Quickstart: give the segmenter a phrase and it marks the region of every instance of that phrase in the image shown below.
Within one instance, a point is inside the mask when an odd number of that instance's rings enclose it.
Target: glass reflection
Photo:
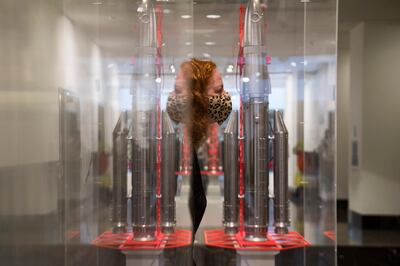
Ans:
[[[0,1],[3,12],[0,28],[2,39],[0,52],[4,67],[0,73],[0,125],[0,265],[123,265],[139,253],[119,251],[115,241],[112,246],[95,245],[94,241],[114,230],[120,235],[135,236],[137,241],[156,239],[159,233],[183,232],[184,240],[190,239],[192,224],[188,205],[193,187],[193,161],[195,148],[204,196],[207,200],[207,207],[196,234],[194,246],[175,247],[152,253],[148,260],[159,259],[167,264],[188,265],[192,262],[192,251],[198,262],[212,261],[217,265],[228,265],[238,258],[235,250],[215,249],[205,244],[204,232],[218,229],[236,232],[240,229],[239,198],[243,196],[239,186],[226,176],[240,175],[232,162],[239,156],[239,132],[241,100],[248,100],[254,95],[262,104],[267,93],[269,110],[280,110],[288,132],[288,166],[291,231],[299,232],[314,248],[323,245],[334,255],[335,215],[335,68],[336,0],[320,2],[260,1],[266,16],[266,36],[262,41],[265,63],[257,57],[247,57],[251,69],[268,65],[268,74],[265,68],[241,76],[237,58],[240,51],[240,17],[246,4],[238,1],[217,2],[203,1],[101,1]],[[230,94],[235,121],[224,122],[217,117],[212,122],[198,116],[194,120],[204,126],[195,130],[168,113],[169,96],[184,91],[180,78],[183,63],[193,57],[214,62],[219,72],[213,76],[208,96],[220,96],[224,90]],[[262,166],[271,165],[265,172],[264,192],[260,204],[268,207],[276,195],[273,188],[273,145],[264,138],[261,147],[271,156],[263,158]],[[275,224],[271,208],[259,222],[267,230],[267,223]],[[306,265],[317,265],[321,262],[306,251],[299,251],[307,260]],[[242,78],[247,78],[251,87],[243,98]],[[188,110],[180,111],[193,119],[191,102]],[[263,134],[275,126],[267,124],[259,131]],[[199,112],[208,115],[208,100]],[[226,194],[235,195],[228,204],[223,202]],[[260,112],[268,120],[273,121],[271,113]],[[327,265],[334,265],[334,259],[326,256]],[[262,82],[264,91],[254,90]],[[238,148],[228,152],[228,145]],[[248,168],[254,162],[247,158]],[[252,123],[246,130],[256,128]],[[254,197],[249,192],[246,200]],[[249,174],[246,181],[254,176]]]

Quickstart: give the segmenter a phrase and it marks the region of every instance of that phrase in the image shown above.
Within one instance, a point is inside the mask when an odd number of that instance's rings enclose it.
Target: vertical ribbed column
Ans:
[[[223,223],[227,234],[232,234],[237,233],[239,226],[239,169],[238,158],[239,154],[238,151],[239,147],[238,142],[238,112],[234,110],[231,114],[224,132],[224,146],[223,144],[224,158],[223,164],[224,172],[224,219]]]
[[[113,233],[121,233],[126,232],[127,222],[127,170],[128,166],[127,163],[128,158],[127,153],[128,145],[128,141],[127,139],[129,130],[127,123],[127,113],[125,110],[120,116],[115,128],[113,132],[113,194],[112,211],[112,215]]]
[[[162,133],[161,152],[162,156],[161,163],[161,229],[163,233],[173,233],[175,228],[176,223],[175,216],[175,197],[177,185],[177,178],[175,173],[176,167],[176,153],[177,139],[175,131],[173,126],[171,120],[166,112],[162,112]]]
[[[279,111],[275,111],[274,114],[274,184],[274,192],[275,196],[274,201],[274,220],[275,232],[280,234],[284,234],[288,233],[288,228],[290,224],[289,217],[288,185],[288,133],[281,114]]]
[[[244,199],[244,221],[245,239],[251,241],[264,241],[266,237],[268,218],[268,104],[261,99],[254,98],[244,105],[243,111],[244,115],[244,180],[245,184]]]

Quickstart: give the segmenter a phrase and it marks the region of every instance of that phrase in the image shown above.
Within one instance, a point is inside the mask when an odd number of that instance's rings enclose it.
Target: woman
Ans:
[[[229,94],[224,90],[221,76],[214,62],[192,59],[181,64],[180,70],[176,77],[175,90],[169,96],[167,106],[167,111],[172,119],[176,121],[185,123],[191,133],[191,138],[193,151],[191,187],[189,201],[189,205],[193,226],[193,239],[203,217],[207,203],[203,187],[201,173],[196,151],[202,143],[206,140],[209,124],[216,122],[220,124],[226,120],[230,113],[232,108],[232,103]]]

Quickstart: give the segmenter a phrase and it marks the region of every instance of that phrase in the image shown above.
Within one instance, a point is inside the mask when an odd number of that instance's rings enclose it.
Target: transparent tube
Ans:
[[[171,120],[166,112],[162,112],[162,142],[161,147],[162,157],[161,161],[162,165],[161,170],[161,229],[163,233],[173,233],[175,228],[176,223],[175,214],[175,197],[177,186],[177,177],[175,173],[176,165],[176,153],[177,139],[175,131]]]
[[[244,161],[244,221],[245,239],[251,241],[265,241],[268,225],[268,137],[269,133],[268,118],[268,95],[270,92],[270,84],[268,71],[266,62],[265,33],[265,5],[259,0],[252,0],[247,3],[244,21],[244,32],[243,49],[245,62],[242,82],[241,93],[243,105]]]
[[[225,232],[229,234],[237,233],[239,226],[239,175],[238,154],[239,156],[238,147],[238,112],[234,111],[230,116],[224,134],[224,197],[224,219],[223,223],[225,228]]]
[[[157,124],[157,104],[159,100],[159,90],[155,81],[157,77],[156,68],[157,48],[156,35],[156,19],[154,6],[152,1],[143,1],[138,9],[139,31],[139,46],[137,50],[138,56],[134,66],[132,98],[132,197],[132,224],[134,239],[139,240],[149,240],[155,238],[156,228],[156,196],[157,174],[157,149],[158,145]]]
[[[127,111],[122,112],[113,132],[113,200],[112,211],[113,232],[116,233],[127,232],[127,170],[128,166],[127,164],[128,158],[127,154],[128,144],[128,133],[129,133],[127,117]]]
[[[275,110],[274,115],[274,187],[274,192],[275,196],[274,201],[274,220],[275,232],[280,234],[284,234],[288,233],[288,228],[290,224],[289,217],[288,185],[288,132],[285,125],[281,113]]]
[[[244,104],[243,108],[244,130],[244,220],[245,239],[252,241],[264,241],[266,237],[268,218],[268,104],[262,99],[252,98],[249,102]]]

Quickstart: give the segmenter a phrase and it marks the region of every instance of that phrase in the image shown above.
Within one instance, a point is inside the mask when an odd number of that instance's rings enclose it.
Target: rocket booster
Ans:
[[[121,233],[126,232],[127,228],[127,162],[128,158],[127,153],[127,141],[129,131],[128,127],[127,118],[127,111],[121,113],[120,117],[113,132],[113,196],[112,211],[113,233]]]
[[[134,66],[132,97],[132,216],[132,224],[134,240],[150,240],[155,238],[156,230],[156,196],[157,174],[157,147],[158,143],[157,136],[157,103],[159,99],[159,89],[155,81],[157,76],[156,65],[157,50],[156,17],[153,1],[149,0],[143,0],[137,9],[139,24],[139,45],[137,51],[137,59]]]
[[[242,83],[243,119],[244,138],[243,142],[244,158],[244,221],[245,239],[251,241],[263,241],[266,239],[268,223],[268,137],[269,130],[268,123],[268,95],[270,92],[270,87],[269,76],[265,59],[266,55],[265,48],[265,7],[260,0],[251,0],[247,5],[245,14],[244,27],[244,45],[243,50],[245,62]]]
[[[288,132],[285,125],[281,113],[275,110],[274,115],[274,186],[274,190],[275,198],[274,200],[275,232],[280,234],[284,234],[288,233],[288,228],[290,224],[289,217],[288,187]]]

